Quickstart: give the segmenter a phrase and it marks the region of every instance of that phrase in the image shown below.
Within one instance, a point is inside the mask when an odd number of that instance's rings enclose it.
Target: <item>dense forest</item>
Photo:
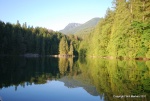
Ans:
[[[62,34],[59,32],[57,32],[40,27],[35,27],[35,28],[28,26],[28,28],[26,23],[24,23],[21,27],[21,25],[18,20],[16,24],[6,23],[0,21],[0,54],[3,55],[17,55],[32,54],[36,54],[44,56],[46,55],[50,55],[59,54],[60,51],[60,54],[65,53],[60,50],[63,50],[60,44],[59,46],[60,41],[64,39],[65,39],[66,43],[65,45],[67,45],[68,49],[66,50],[64,50],[68,52],[65,54],[74,54],[72,53],[77,54],[76,50],[78,46],[78,42],[79,38],[77,36],[71,35],[67,36]],[[68,50],[72,49],[71,50],[71,51]]]
[[[124,101],[129,100],[150,100],[150,61],[137,61],[134,59],[139,59],[150,60],[150,0],[113,0],[112,4],[113,7],[107,9],[105,17],[101,18],[99,22],[96,26],[91,29],[82,30],[75,34],[69,34],[65,35],[60,32],[55,31],[40,27],[29,26],[26,22],[21,25],[18,20],[16,24],[14,24],[7,22],[6,23],[0,20],[0,83],[0,89],[6,87],[15,86],[15,91],[20,86],[24,87],[29,85],[36,84],[43,84],[50,80],[50,81],[54,80],[58,81],[62,78],[66,78],[67,81],[75,81],[71,83],[70,82],[68,87],[81,87],[88,91],[92,94],[91,90],[85,89],[84,86],[76,86],[78,80],[80,82],[85,86],[90,85],[96,88],[98,95],[103,98],[104,96],[104,100],[117,101],[114,95],[141,95],[146,97],[136,98],[120,98]],[[35,55],[40,57],[38,58],[25,58],[21,56]],[[61,55],[65,57],[59,58],[50,58],[45,56],[56,56]],[[104,59],[102,58],[110,58],[115,60]],[[72,58],[72,56],[80,56],[76,58]],[[100,58],[90,58],[92,57],[102,57]],[[126,59],[131,59],[131,61],[126,61]],[[120,59],[113,59],[118,58]]]
[[[108,9],[104,18],[102,18],[96,27],[94,33],[92,33],[80,44],[80,48],[79,51],[81,55],[86,56],[96,56],[116,58],[116,57],[123,58],[150,58],[150,8],[150,1],[148,0],[113,0],[113,7],[112,9]]]
[[[38,27],[32,28],[34,27],[27,27],[27,24],[25,23],[21,26],[18,20],[16,24],[5,23],[0,20],[0,54],[17,55],[29,53],[43,55],[67,54],[71,55],[88,56],[94,56],[114,58],[124,58],[128,59],[131,58],[146,59],[150,58],[150,4],[150,0],[113,0],[113,7],[107,10],[105,17],[100,19],[99,23],[96,25],[95,29],[83,38],[82,39],[74,35],[65,35],[59,32],[52,31],[45,28]],[[80,34],[78,33],[79,36],[82,36],[82,31]]]

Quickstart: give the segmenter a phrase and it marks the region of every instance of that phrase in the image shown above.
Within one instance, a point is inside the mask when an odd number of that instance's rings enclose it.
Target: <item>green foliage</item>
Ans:
[[[12,25],[14,24],[7,23],[5,24],[4,22],[0,21],[0,55],[22,55],[27,53],[38,54],[43,56],[48,55],[63,54],[78,55],[78,51],[80,38],[76,37],[78,36],[70,35],[64,35],[59,32],[55,32],[51,30],[49,30],[45,28],[38,27],[32,28],[34,27],[28,27],[27,29],[27,23],[25,23],[21,26],[18,20],[17,23],[17,24]],[[61,43],[60,41],[61,39]]]
[[[58,54],[58,50],[59,42],[62,36],[63,36],[61,33],[52,31],[44,28],[38,27],[34,28],[32,27],[28,27],[27,29],[27,25],[26,23],[21,26],[18,20],[17,23],[18,24],[13,24],[7,23],[5,24],[4,22],[0,21],[0,49],[1,47],[0,54],[3,55],[22,55],[28,53],[32,53],[42,55],[49,55]]]
[[[143,34],[146,33],[150,33],[150,24],[149,23],[145,23],[134,21],[134,23],[133,21],[131,25],[134,29],[135,30],[139,33]]]
[[[82,33],[81,38],[75,35],[62,35],[61,33],[48,30],[48,29],[37,27],[36,28],[30,27],[27,28],[27,23],[25,23],[21,26],[18,20],[16,24],[5,23],[0,20],[0,54],[8,54],[12,55],[30,53],[36,53],[41,55],[58,54],[71,54],[83,56],[103,56],[101,57],[108,56],[118,57],[133,58],[150,58],[150,44],[149,46],[150,40],[150,0],[113,0],[114,5],[114,9],[108,9],[104,18],[99,19],[99,18],[94,19],[80,26],[79,30],[74,32],[78,33]],[[97,25],[97,20],[99,22]],[[97,27],[92,27],[95,26]]]
[[[100,19],[100,18],[94,18],[90,20],[83,24],[82,24],[81,25],[79,24],[79,26],[76,27],[72,27],[70,28],[70,23],[69,26],[66,26],[66,28],[62,30],[60,32],[62,32],[63,34],[78,34],[80,36],[79,34],[87,34],[87,32],[86,31],[88,31],[88,30],[91,31],[91,29],[93,29],[96,25]],[[68,29],[67,27],[69,27]],[[83,31],[84,33],[82,33]],[[90,30],[89,30],[90,29]]]
[[[87,50],[89,43],[88,42],[88,38],[82,41],[81,42],[79,48],[79,56],[84,57],[87,55]]]
[[[68,54],[68,50],[69,52],[68,47],[68,43],[65,37],[63,37],[60,42],[59,47],[59,54],[62,55]]]
[[[84,57],[86,56],[86,49],[80,49],[79,52],[79,56]]]
[[[116,57],[135,58],[141,58],[141,57],[145,58],[150,58],[150,44],[149,46],[150,40],[150,13],[149,11],[150,7],[150,1],[148,0],[127,0],[129,1],[123,0],[115,0],[113,1],[115,6],[113,10],[109,9],[108,9],[104,18],[100,20],[100,21],[96,27],[95,26],[94,32],[90,34],[84,39],[83,40],[80,45],[80,49],[86,49],[86,54],[83,55],[98,56],[111,56]]]
[[[73,51],[74,51],[72,43],[70,43],[70,46],[69,55],[73,55]]]

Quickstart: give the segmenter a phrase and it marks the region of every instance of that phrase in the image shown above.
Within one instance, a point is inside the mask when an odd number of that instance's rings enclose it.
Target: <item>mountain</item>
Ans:
[[[72,33],[72,29],[73,29],[81,25],[82,24],[76,23],[70,23],[62,30],[59,31],[65,34],[71,34]]]
[[[94,18],[90,20],[83,24],[81,24],[77,26],[74,25],[74,27],[71,27],[71,26],[73,23],[67,25],[63,30],[59,31],[62,32],[63,34],[78,34],[79,32],[81,35],[83,32],[90,32],[97,24],[99,22],[100,18]],[[81,32],[81,33],[80,32]]]

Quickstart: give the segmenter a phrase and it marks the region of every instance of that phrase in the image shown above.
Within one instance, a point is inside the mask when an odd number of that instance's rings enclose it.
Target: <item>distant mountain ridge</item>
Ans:
[[[96,26],[100,19],[101,18],[94,18],[90,20],[83,24],[75,23],[71,23],[66,26],[63,30],[60,30],[61,33],[66,34],[75,34],[81,32],[87,32],[87,28],[89,33],[89,29],[90,30]]]
[[[72,33],[72,29],[73,29],[81,25],[80,23],[70,23],[62,30],[59,31],[62,32],[64,34],[71,34]]]
[[[76,23],[70,23],[64,28],[68,30],[69,30],[76,27],[80,26],[82,24]]]

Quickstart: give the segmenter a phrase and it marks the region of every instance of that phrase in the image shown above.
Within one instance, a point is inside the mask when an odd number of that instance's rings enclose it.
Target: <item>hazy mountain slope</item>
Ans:
[[[78,27],[74,28],[75,29],[79,29],[74,33],[76,33],[85,29],[92,28],[96,26],[100,19],[101,18],[94,18],[90,20]]]
[[[70,23],[62,30],[59,31],[62,32],[64,34],[68,34],[75,33],[71,30],[73,29],[80,26],[82,24],[76,23]]]
[[[70,28],[67,32],[66,29],[66,28],[68,25],[62,30],[59,32],[62,32],[64,34],[79,34],[81,32],[82,35],[82,32],[88,32],[92,30],[97,24],[99,22],[100,18],[94,18],[90,20],[85,23],[75,27]]]

